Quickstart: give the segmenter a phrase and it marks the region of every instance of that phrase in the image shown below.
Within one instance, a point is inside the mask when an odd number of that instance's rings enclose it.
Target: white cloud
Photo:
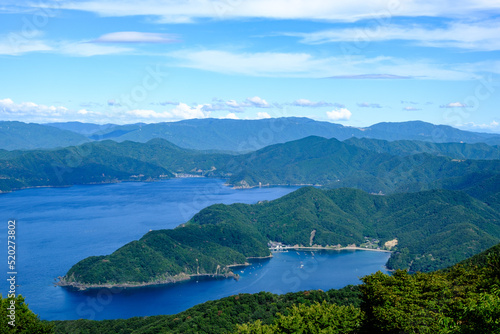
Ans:
[[[452,102],[445,105],[441,105],[440,108],[465,108],[469,107],[467,105],[460,102]]]
[[[188,105],[184,103],[179,103],[171,112],[172,115],[176,118],[184,119],[199,118],[206,118],[210,116],[210,112],[208,111],[204,111],[203,108],[204,105],[198,105],[195,107],[191,107]]]
[[[158,112],[153,110],[149,110],[139,109],[127,111],[126,114],[139,118],[145,119],[168,120],[177,120],[199,118],[206,118],[210,116],[210,112],[203,109],[204,105],[199,105],[192,107],[184,103],[179,103],[175,108],[169,111]]]
[[[318,104],[315,102],[313,102],[307,99],[297,99],[299,100],[295,100],[292,104],[296,106],[310,107],[315,106]]]
[[[376,103],[372,103],[362,102],[364,103],[360,103],[356,104],[360,107],[365,108],[382,108],[382,106],[380,104]]]
[[[212,111],[225,110],[229,111],[233,113],[239,113],[243,112],[248,108],[271,108],[272,106],[265,100],[257,96],[246,98],[243,102],[239,102],[233,99],[226,101],[218,99],[215,99],[216,103],[208,104],[204,104],[203,110],[208,111]]]
[[[142,109],[135,109],[133,110],[127,111],[126,114],[129,115],[142,119],[170,119],[174,118],[172,114],[166,111],[164,112],[158,112],[154,110]]]
[[[194,19],[188,16],[179,15],[177,16],[172,16],[164,15],[156,19],[149,20],[150,22],[160,24],[182,24],[195,23]]]
[[[257,118],[260,119],[266,119],[271,118],[270,114],[269,114],[266,112],[258,112],[257,114]]]
[[[345,106],[337,103],[331,103],[322,101],[316,102],[311,101],[307,99],[298,99],[293,102],[292,101],[292,105],[302,107],[308,107],[315,108],[320,107],[335,106],[341,108]]]
[[[495,0],[463,0],[425,1],[403,0],[389,2],[385,0],[374,0],[369,2],[362,0],[342,1],[320,0],[294,0],[291,4],[290,0],[247,0],[225,1],[187,0],[146,0],[139,2],[132,0],[94,0],[70,1],[46,0],[42,5],[34,3],[30,6],[48,6],[56,8],[79,10],[92,12],[104,16],[135,16],[140,15],[161,17],[167,23],[190,22],[199,18],[233,19],[238,18],[301,19],[351,21],[369,18],[385,18],[393,16],[399,16],[416,17],[421,16],[468,17],[475,13],[483,13],[500,9],[500,3]]]
[[[224,119],[241,119],[234,113],[228,113],[225,117],[221,117]]]
[[[141,32],[127,31],[125,32],[118,32],[110,33],[103,35],[96,39],[91,42],[95,43],[171,43],[177,41],[173,35],[162,33],[149,33]]]
[[[178,60],[177,66],[235,75],[244,75],[262,77],[292,77],[321,78],[328,77],[332,78],[375,79],[396,79],[407,78],[445,80],[469,80],[477,77],[471,65],[463,66],[456,64],[436,64],[426,60],[405,59],[382,56],[371,58],[357,56],[343,57],[345,56],[319,58],[307,53],[274,53],[270,52],[258,53],[236,53],[218,50],[184,50],[170,53],[168,55]]]
[[[61,106],[51,106],[41,105],[31,102],[15,103],[12,99],[6,98],[0,100],[0,114],[4,119],[15,120],[23,118],[37,118],[50,117],[48,118],[60,117],[65,115],[70,111],[66,108]]]
[[[412,41],[422,46],[437,47],[449,47],[476,50],[483,50],[487,51],[500,50],[500,25],[495,21],[488,21],[472,22],[454,22],[443,28],[431,28],[427,26],[417,25],[403,25],[387,24],[383,21],[373,24],[368,24],[363,27],[325,30],[309,33],[284,33],[285,36],[291,36],[300,37],[303,43],[312,44],[319,44],[333,42],[348,42],[353,43],[353,47],[363,46],[371,42],[395,40],[403,41]]]
[[[268,108],[270,107],[269,103],[265,100],[257,96],[253,96],[255,97],[248,98],[246,99],[247,105],[248,105],[259,108]]]
[[[478,124],[473,122],[471,122],[464,124],[460,126],[459,127],[466,130],[479,131],[484,131],[489,132],[500,133],[500,122],[494,120],[489,123]]]
[[[90,110],[84,109],[82,109],[77,112],[80,115],[94,115],[92,116],[99,115],[103,115],[99,112],[98,112]]]
[[[237,101],[233,100],[228,100],[230,101],[226,101],[225,104],[230,107],[235,108],[239,108],[241,106]]]
[[[91,110],[86,109],[74,110],[69,109],[63,106],[50,106],[29,102],[16,103],[12,99],[6,98],[4,99],[0,99],[0,119],[4,120],[42,123],[55,122],[77,121],[86,122],[104,123],[104,119],[108,122],[112,122],[116,121],[115,117]]]
[[[159,112],[154,110],[144,109],[125,110],[113,108],[102,111],[96,111],[88,108],[72,110],[62,106],[49,106],[28,102],[16,103],[10,98],[0,99],[0,119],[5,120],[19,120],[27,122],[36,122],[40,123],[55,122],[77,121],[99,123],[104,123],[109,122],[113,123],[150,122],[167,121],[198,118],[206,118],[210,116],[210,111],[203,110],[204,105],[190,106],[184,103],[180,103],[171,110],[163,111]]]
[[[408,107],[404,107],[403,110],[408,111],[418,111],[422,109],[414,107],[410,106],[406,106]]]
[[[326,113],[328,118],[332,120],[338,121],[341,120],[349,120],[352,115],[352,114],[348,109],[344,108],[339,108],[341,109],[336,109],[331,111],[327,111]]]
[[[42,52],[51,51],[52,47],[42,40],[36,39],[42,35],[41,32],[34,30],[28,34],[21,32],[12,32],[6,35],[0,36],[0,55],[20,55],[25,53],[34,52]]]
[[[410,76],[398,75],[380,73],[376,73],[374,74],[366,74],[354,75],[350,74],[346,75],[337,75],[331,76],[328,78],[333,79],[368,79],[373,80],[396,79],[396,80],[403,79],[410,79],[414,78]]]
[[[5,35],[0,35],[0,55],[12,55],[16,56],[32,52],[43,52],[55,54],[61,54],[73,56],[82,56],[86,57],[100,55],[116,54],[134,51],[133,49],[124,47],[96,44],[86,41],[54,41],[42,40],[43,32],[36,30],[13,32]],[[110,43],[114,37],[117,41],[121,37],[124,41],[128,38],[131,43],[133,38],[140,39],[141,37],[145,39],[149,38],[150,42],[161,38],[166,39],[167,34],[152,34],[153,36],[148,35],[148,33],[136,33],[139,35],[133,36],[134,35],[127,36],[126,33],[115,33],[119,35],[108,34],[101,36],[97,41],[101,38],[103,43],[107,39]]]
[[[126,53],[134,52],[134,49],[130,48],[115,46],[90,43],[86,41],[69,41],[53,42],[27,38],[13,37],[10,35],[6,37],[0,38],[0,55],[7,55],[18,56],[26,53],[37,52],[43,52],[55,54],[61,54],[70,56],[85,57]]]
[[[129,48],[115,46],[103,45],[96,44],[85,42],[62,42],[55,52],[71,56],[83,57],[87,57],[104,55],[108,55],[124,53],[133,51],[133,49]]]
[[[311,55],[303,53],[275,53],[269,52],[247,53],[233,53],[225,51],[215,50],[191,51],[186,50],[169,53],[170,56],[179,60],[179,66],[230,74],[242,74],[252,76],[308,76],[313,71],[317,71],[320,76],[319,68],[324,68],[326,64],[324,60],[315,60]]]

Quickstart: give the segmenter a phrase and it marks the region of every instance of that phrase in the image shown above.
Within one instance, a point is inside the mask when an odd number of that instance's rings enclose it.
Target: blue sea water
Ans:
[[[89,256],[109,254],[126,243],[139,238],[150,230],[173,228],[186,221],[204,207],[217,203],[255,203],[261,200],[272,200],[293,191],[297,187],[280,187],[237,190],[225,186],[221,180],[198,178],[176,179],[152,183],[123,183],[106,185],[76,186],[68,188],[47,188],[31,189],[0,195],[0,249],[4,249],[5,260],[0,260],[5,279],[0,280],[0,292],[4,297],[8,293],[7,272],[7,223],[9,219],[16,219],[16,293],[23,295],[32,310],[45,320],[90,319],[110,319],[161,314],[174,314],[200,303],[239,293],[252,293],[262,291],[277,293],[315,289],[330,289],[358,283],[361,276],[381,270],[388,258],[389,254],[364,251],[328,251],[275,253],[272,259],[252,261],[250,266],[234,269],[240,276],[240,280],[226,279],[193,281],[161,286],[125,289],[102,289],[80,292],[54,286],[55,278],[64,275],[73,264]]]

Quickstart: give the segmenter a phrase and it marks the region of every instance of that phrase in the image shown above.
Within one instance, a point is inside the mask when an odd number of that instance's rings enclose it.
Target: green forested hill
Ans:
[[[229,274],[228,265],[245,262],[245,257],[268,256],[267,241],[275,241],[290,245],[309,246],[313,245],[332,246],[365,243],[365,237],[379,240],[382,247],[386,241],[397,239],[397,244],[387,265],[390,269],[407,268],[413,271],[429,271],[446,267],[460,261],[500,242],[500,214],[486,204],[462,192],[439,190],[387,196],[370,195],[362,191],[351,189],[337,189],[325,191],[310,187],[305,187],[274,201],[250,205],[239,204],[227,205],[217,204],[204,209],[194,216],[191,221],[172,230],[151,231],[138,241],[131,242],[108,256],[91,257],[81,261],[71,268],[63,280],[63,284],[110,284],[167,282],[180,276],[199,274]]]
[[[55,333],[68,334],[86,333],[90,334],[105,333],[132,333],[136,334],[157,333],[198,333],[215,334],[230,333],[236,330],[236,325],[260,319],[267,324],[271,324],[277,317],[278,312],[289,314],[287,309],[296,304],[312,305],[316,302],[326,302],[337,305],[354,305],[358,307],[361,302],[359,288],[354,286],[349,286],[338,290],[320,291],[307,291],[278,295],[267,292],[262,292],[254,294],[241,294],[199,304],[183,312],[173,315],[162,315],[146,317],[136,317],[128,319],[95,321],[88,320],[62,321],[53,321]]]
[[[391,155],[402,156],[406,156],[421,153],[430,153],[428,154],[447,156],[456,159],[476,159],[485,160],[500,159],[500,146],[492,146],[482,143],[478,143],[472,144],[455,142],[443,143],[436,143],[427,141],[405,140],[388,141],[379,139],[359,138],[354,137],[343,141],[345,143],[379,153],[387,153]]]
[[[465,131],[445,125],[436,125],[421,121],[409,121],[405,122],[381,122],[365,128],[362,135],[357,137],[363,137],[380,139],[393,141],[394,140],[408,140],[429,141],[439,143],[461,142],[472,143],[478,143],[483,142],[492,145],[496,145],[500,144],[498,135],[490,133],[481,133]]]
[[[130,157],[117,154],[112,149],[107,149],[104,144],[89,143],[84,145],[56,150],[44,151],[14,152],[9,159],[0,159],[0,191],[8,191],[27,187],[48,186],[65,186],[77,184],[105,183],[132,180],[137,181],[163,177],[167,178],[174,176],[169,170],[146,161],[141,161]]]
[[[60,186],[87,183],[97,183],[139,180],[151,180],[170,177],[175,173],[183,173],[226,178],[231,186],[246,187],[262,185],[319,184],[329,188],[352,187],[375,193],[386,193],[417,191],[443,187],[451,189],[473,187],[475,182],[484,182],[473,175],[488,173],[492,176],[500,175],[500,160],[459,160],[427,153],[400,156],[376,152],[333,139],[317,137],[309,137],[299,140],[270,146],[251,153],[239,155],[208,153],[181,148],[163,139],[154,139],[146,143],[102,141],[56,150],[38,151],[0,151],[0,192],[35,186]]]
[[[268,256],[267,240],[253,227],[244,224],[245,217],[239,211],[232,208],[225,208],[222,204],[219,213],[217,205],[205,217],[202,224],[187,224],[172,230],[162,230],[149,232],[139,240],[127,244],[110,255],[90,257],[79,262],[69,270],[63,282],[70,285],[74,282],[94,285],[105,284],[129,283],[134,284],[157,282],[162,283],[169,282],[187,278],[187,275],[230,275],[229,265],[246,263],[246,257],[259,257]]]
[[[68,148],[53,150],[17,151],[0,151],[0,191],[9,191],[27,187],[46,186],[65,186],[77,184],[102,183],[125,181],[155,180],[173,177],[175,173],[201,173],[196,171],[202,169],[209,172],[214,165],[221,166],[233,156],[218,154],[206,154],[201,152],[182,149],[164,140],[157,139],[145,144],[130,142],[117,143],[112,141],[95,142]]]
[[[55,333],[128,333],[132,334],[159,333],[299,333],[315,333],[321,330],[330,333],[352,334],[361,333],[453,333],[461,334],[472,333],[500,333],[500,243],[491,248],[443,271],[411,275],[403,271],[397,271],[392,275],[386,275],[379,272],[362,278],[363,284],[330,291],[306,291],[279,295],[263,292],[255,294],[241,294],[203,303],[178,314],[113,320],[93,321],[88,320],[52,321]]]
[[[381,192],[386,193],[415,191],[431,189],[433,182],[450,178],[458,177],[473,173],[489,171],[493,173],[500,173],[500,160],[459,160],[441,156],[436,156],[429,153],[422,153],[405,156],[394,156],[387,153],[378,153],[333,139],[328,139],[317,137],[308,137],[301,140],[270,146],[249,154],[240,156],[238,168],[230,171],[234,173],[229,180],[229,184],[240,185],[277,184],[319,184],[329,187],[350,187],[362,189],[369,192]]]
[[[32,123],[26,123],[14,121],[0,121],[0,149],[10,150],[21,149],[51,148],[68,146],[81,144],[90,141],[87,137],[73,132],[44,125]]]

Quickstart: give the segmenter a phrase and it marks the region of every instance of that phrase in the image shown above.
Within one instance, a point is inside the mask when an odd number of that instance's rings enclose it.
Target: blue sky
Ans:
[[[148,0],[18,1],[2,0],[0,8],[0,120],[17,120],[27,122],[77,121],[99,123],[161,122],[205,117],[250,119],[270,117],[299,116],[360,127],[384,121],[420,120],[477,131],[500,132],[500,2],[491,0],[426,1],[394,0],[375,1],[287,0],[175,0]]]

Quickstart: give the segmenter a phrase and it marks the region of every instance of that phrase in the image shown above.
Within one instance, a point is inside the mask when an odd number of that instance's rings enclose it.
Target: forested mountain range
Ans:
[[[40,124],[13,122],[0,122],[0,149],[12,150],[19,149],[52,148],[74,145],[93,140],[97,141],[110,139],[119,142],[128,140],[143,143],[156,138],[163,138],[181,147],[190,149],[247,152],[254,151],[270,145],[301,139],[312,135],[328,138],[335,138],[342,141],[351,138],[370,138],[386,140],[415,140],[439,143],[459,142],[470,143],[483,143],[494,145],[500,145],[500,135],[465,131],[444,125],[435,125],[419,121],[392,123],[379,123],[368,127],[360,128],[296,117],[284,117],[280,118],[253,120],[210,119],[195,119],[173,122],[147,124],[141,123],[124,125],[108,124],[101,125],[75,122]]]
[[[82,144],[91,140],[84,135],[70,131],[49,126],[33,123],[26,123],[14,121],[0,121],[0,149],[6,150],[46,148],[50,148],[63,147]]]
[[[496,176],[500,171],[500,160],[494,160],[498,152],[498,147],[486,146],[475,144],[440,144],[434,147],[432,153],[420,153],[418,149],[425,152],[430,147],[420,142],[387,142],[364,139],[357,141],[352,139],[342,142],[315,136],[281,144],[272,145],[253,152],[239,155],[205,152],[181,148],[163,139],[153,139],[147,143],[106,141],[87,143],[79,146],[53,150],[11,151],[0,150],[0,192],[38,186],[65,186],[80,184],[154,180],[173,177],[175,173],[224,178],[228,179],[228,184],[242,188],[263,185],[315,184],[331,188],[352,187],[375,193],[387,193],[417,191],[437,188],[458,189],[471,186]],[[458,159],[444,155],[461,156],[463,152],[491,159],[489,160]],[[394,155],[382,151],[391,151],[390,146],[405,147],[407,152]],[[439,155],[432,154],[439,150]]]
[[[350,245],[389,248],[393,251],[387,264],[388,268],[427,272],[450,266],[500,242],[500,152],[497,135],[466,132],[448,127],[419,122],[381,123],[368,128],[358,129],[298,118],[285,118],[281,127],[271,120],[249,122],[240,129],[225,120],[199,120],[151,125],[139,124],[124,126],[107,125],[103,127],[83,123],[39,125],[10,122],[2,135],[5,139],[18,131],[25,135],[3,142],[10,150],[0,150],[0,192],[30,187],[135,181],[152,181],[181,176],[200,176],[224,178],[229,185],[241,188],[270,185],[321,185],[323,189],[305,187],[274,201],[255,204],[213,205],[203,210],[177,229],[153,231],[109,254],[90,257],[74,265],[62,280],[62,285],[82,287],[123,284],[132,285],[164,283],[187,279],[193,275],[233,276],[229,265],[244,263],[248,257],[269,256],[268,241],[275,241],[288,245],[331,248]],[[380,330],[410,330],[409,324],[383,318],[377,311],[403,314],[399,304],[388,311],[376,309],[372,292],[382,286],[386,291],[411,281],[411,292],[401,296],[408,304],[412,298],[430,298],[426,289],[450,288],[450,295],[456,294],[457,276],[477,283],[463,295],[464,303],[450,307],[451,301],[440,306],[439,312],[425,315],[427,323],[442,323],[442,313],[455,328],[466,328],[462,315],[482,307],[480,293],[490,294],[494,305],[500,306],[495,290],[479,290],[485,282],[473,281],[481,275],[453,268],[452,274],[442,273],[408,276],[401,271],[392,278],[373,275],[365,279],[363,287],[354,289],[357,300],[352,306],[360,309],[349,313],[359,315],[358,326]],[[286,319],[279,323],[277,316],[268,316],[265,323],[250,323],[237,329],[242,333],[259,332],[276,332]],[[323,306],[315,306],[311,303],[329,295],[318,292],[305,309],[284,310],[289,316],[298,316],[300,312],[321,312]],[[237,324],[256,320],[260,317],[243,317],[225,324],[234,331]],[[489,264],[481,255],[464,265],[474,272],[471,263]],[[25,148],[58,146],[63,148],[27,150],[12,150],[16,145]],[[41,133],[47,136],[42,146],[32,146]],[[388,302],[399,293],[393,291],[382,298]],[[203,132],[208,123],[218,133]],[[279,300],[270,294],[261,298],[275,301]],[[384,246],[386,241],[397,241],[396,246]],[[91,323],[80,324],[91,328],[102,328]],[[294,295],[291,300],[302,303],[303,299]],[[344,312],[335,308],[328,313]],[[182,125],[183,130],[171,130]],[[433,279],[442,282],[434,286]],[[58,327],[72,323],[58,323]],[[421,307],[407,304],[403,307]]]
[[[496,145],[492,146],[482,143],[471,144],[455,142],[447,143],[436,143],[428,141],[408,140],[400,140],[392,141],[376,139],[362,138],[356,138],[354,137],[343,141],[347,144],[356,146],[376,152],[381,153],[386,153],[399,156],[406,156],[421,153],[427,153],[435,155],[446,156],[457,159],[482,159],[487,160],[496,159],[500,159],[500,146]]]

